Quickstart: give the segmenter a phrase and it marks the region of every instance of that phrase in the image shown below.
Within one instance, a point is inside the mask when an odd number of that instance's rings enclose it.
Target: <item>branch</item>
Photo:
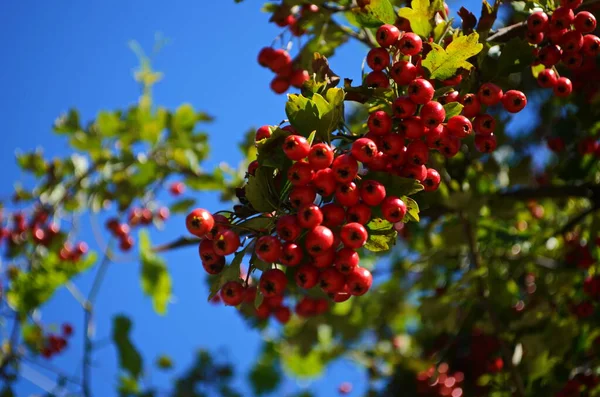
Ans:
[[[152,250],[157,253],[163,252],[178,248],[199,244],[200,239],[196,238],[185,237],[181,237],[171,242],[154,247]]]
[[[479,293],[484,302],[485,308],[492,323],[494,331],[498,338],[504,362],[510,373],[512,382],[516,389],[516,396],[521,397],[525,397],[526,395],[524,384],[521,376],[512,362],[512,355],[509,348],[500,337],[503,329],[502,323],[498,317],[489,301],[485,296],[483,281],[479,278]],[[461,214],[462,220],[465,231],[473,265],[477,269],[481,267],[481,258],[478,249],[474,230],[470,221],[465,216]]]
[[[578,224],[584,220],[587,216],[600,209],[600,205],[593,205],[593,206],[583,211],[579,214],[573,218],[565,225],[554,234],[554,236],[562,235],[566,233]]]

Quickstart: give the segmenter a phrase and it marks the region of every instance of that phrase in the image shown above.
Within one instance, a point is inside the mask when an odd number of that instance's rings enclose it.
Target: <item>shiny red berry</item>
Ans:
[[[284,272],[278,269],[269,269],[262,274],[259,281],[259,289],[265,298],[281,295],[284,291],[287,285],[288,280]]]
[[[323,220],[323,215],[320,209],[317,205],[312,204],[312,205],[305,206],[300,208],[297,215],[297,222],[300,227],[308,229],[312,229],[317,226],[321,224]]]
[[[368,116],[367,124],[369,131],[376,135],[385,135],[391,131],[392,123],[392,118],[384,111],[380,110],[372,113]]]
[[[360,138],[353,142],[351,149],[351,153],[354,158],[360,162],[368,164],[375,156],[378,152],[377,146],[373,140],[364,137]]]
[[[403,220],[405,216],[407,211],[407,207],[403,200],[395,196],[389,196],[382,202],[381,207],[382,214],[385,219],[390,222],[393,223],[399,222]]]
[[[344,209],[341,205],[333,203],[329,203],[322,207],[321,210],[323,214],[323,225],[329,228],[334,228],[344,223],[346,214]]]
[[[389,47],[397,42],[400,35],[400,30],[395,26],[390,24],[386,24],[379,27],[377,31],[375,36],[378,43],[381,47]]]
[[[432,168],[428,168],[427,171],[427,175],[423,183],[423,184],[425,191],[434,191],[438,189],[441,179],[440,175],[438,171]]]
[[[475,146],[478,151],[482,153],[489,153],[493,152],[496,148],[497,144],[496,138],[493,134],[488,135],[475,135]]]
[[[430,101],[423,105],[420,112],[420,116],[424,123],[427,128],[434,128],[445,120],[446,115],[445,110],[442,104],[436,101]]]
[[[408,89],[408,93],[409,97],[414,103],[419,104],[424,104],[432,100],[434,93],[434,88],[431,83],[427,80],[423,79],[415,79],[409,84]]]
[[[524,93],[520,91],[514,90],[509,90],[503,95],[502,99],[502,103],[505,110],[511,113],[517,113],[521,111],[525,107],[527,103],[527,99]]]
[[[255,252],[259,259],[265,262],[269,263],[273,263],[277,262],[281,254],[282,247],[280,241],[276,237],[272,236],[262,236],[256,241],[255,248]]]
[[[414,33],[410,32],[406,32],[399,41],[397,45],[398,49],[405,55],[412,56],[416,55],[421,52],[422,48],[422,41],[420,37]]]
[[[319,270],[314,265],[306,264],[299,267],[298,268],[295,274],[295,278],[296,284],[300,287],[305,289],[309,289],[317,285],[319,280]]]
[[[472,125],[470,121],[465,117],[461,115],[457,115],[450,118],[447,123],[447,127],[450,134],[460,139],[464,138],[472,133]]]
[[[503,97],[503,93],[502,89],[498,86],[492,83],[484,83],[480,88],[478,95],[480,102],[484,104],[489,106],[493,106],[499,103]]]
[[[370,206],[376,206],[380,204],[384,199],[386,195],[386,190],[384,185],[377,181],[371,180],[366,180],[362,182],[360,190],[360,197],[364,203]]]
[[[488,114],[481,114],[476,116],[473,122],[473,128],[476,134],[484,135],[488,135],[494,132],[496,126],[496,122],[494,117]]]
[[[306,236],[305,242],[307,251],[312,255],[317,255],[322,253],[330,249],[333,245],[334,241],[334,237],[332,231],[328,228],[324,226],[318,226],[308,232]]]
[[[336,177],[334,171],[330,168],[326,168],[317,171],[312,181],[312,183],[317,193],[324,197],[327,197],[334,193],[337,183]]]
[[[327,293],[334,293],[339,291],[344,288],[345,282],[345,278],[343,274],[333,267],[329,267],[321,271],[319,279],[319,284],[322,290]]]
[[[256,132],[255,139],[257,142],[268,138],[272,135],[271,128],[270,126],[266,125],[259,127]]]
[[[214,250],[218,255],[225,256],[233,253],[239,248],[240,244],[240,239],[238,234],[234,231],[229,229],[230,230],[224,230],[219,233],[213,241],[213,246]]]
[[[417,68],[411,63],[407,61],[398,61],[391,66],[390,72],[390,76],[398,85],[405,86],[409,84],[416,79],[417,75]]]
[[[283,244],[281,254],[279,259],[282,264],[291,267],[299,265],[302,261],[304,254],[302,248],[296,244],[291,242],[286,242],[288,243]]]
[[[360,199],[360,192],[357,186],[354,182],[348,182],[350,183],[340,184],[337,188],[335,194],[335,201],[339,204],[346,207],[350,207],[358,203]]]
[[[348,208],[346,212],[346,217],[347,221],[351,223],[353,222],[358,223],[364,225],[370,221],[372,212],[370,206],[364,203],[360,203]]]
[[[527,20],[527,27],[529,31],[538,33],[539,32],[543,32],[547,29],[549,20],[548,16],[545,12],[541,11],[536,11],[529,16]]]
[[[346,154],[343,155],[339,156],[333,161],[332,167],[336,180],[340,183],[348,183],[354,180],[358,174],[358,162],[353,156]]]
[[[353,222],[343,225],[340,231],[340,236],[341,240],[345,247],[356,249],[362,247],[366,242],[368,238],[368,233],[364,226],[359,223]]]
[[[314,170],[319,170],[328,168],[332,163],[334,159],[334,154],[333,149],[328,145],[323,143],[319,143],[312,146],[309,152],[308,157],[308,162]]]
[[[370,271],[364,268],[356,267],[348,274],[347,279],[348,291],[351,295],[358,296],[364,295],[372,286],[372,275]]]
[[[309,154],[310,150],[310,145],[307,140],[303,137],[298,135],[289,135],[285,140],[283,144],[283,150],[288,158],[294,161],[298,161],[304,158]]]
[[[221,299],[225,305],[234,306],[241,304],[244,299],[245,291],[244,287],[240,281],[227,281],[221,288],[220,293]]]
[[[202,237],[208,233],[214,226],[215,222],[213,217],[211,213],[204,209],[198,209],[194,210],[186,216],[186,226],[188,231],[195,236]]]
[[[372,70],[377,71],[381,71],[389,66],[390,62],[390,56],[385,48],[375,48],[371,49],[367,55],[367,64]]]

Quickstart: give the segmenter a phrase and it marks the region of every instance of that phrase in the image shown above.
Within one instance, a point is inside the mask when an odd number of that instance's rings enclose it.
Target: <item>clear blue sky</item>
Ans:
[[[171,41],[156,58],[155,68],[165,73],[165,80],[155,88],[154,102],[172,109],[187,101],[217,118],[208,128],[213,149],[207,166],[211,167],[223,160],[235,164],[239,160],[236,144],[249,127],[277,123],[286,117],[283,108],[285,97],[271,93],[268,87],[272,74],[256,64],[256,54],[261,47],[269,44],[279,31],[260,10],[262,1],[248,0],[237,6],[232,0],[206,1],[180,0],[171,2],[106,0],[101,2],[65,1],[0,1],[0,46],[3,52],[0,67],[0,112],[2,119],[0,154],[0,196],[6,198],[14,182],[22,178],[14,162],[14,149],[30,150],[42,146],[49,156],[67,154],[65,142],[51,133],[52,122],[62,112],[76,106],[86,122],[100,110],[122,108],[136,101],[139,91],[131,73],[138,61],[126,44],[131,39],[138,40],[147,51],[153,47],[155,33],[161,32]],[[258,353],[261,335],[247,328],[232,308],[216,307],[208,304],[203,272],[194,247],[167,255],[176,299],[165,317],[155,316],[150,302],[141,292],[139,281],[139,264],[135,262],[114,264],[109,272],[97,304],[97,339],[110,338],[111,316],[122,312],[134,320],[134,340],[144,357],[151,384],[166,387],[170,377],[155,370],[152,364],[157,355],[167,352],[175,360],[177,371],[184,370],[192,360],[194,349],[204,347],[235,361],[241,391],[247,390],[245,374]],[[67,320],[75,324],[75,337],[67,353],[51,362],[72,374],[80,369],[83,314],[79,306],[66,290],[60,290],[44,308],[43,323],[60,323]],[[308,388],[320,396],[334,395],[338,384],[349,379],[354,383],[356,396],[362,395],[365,385],[364,374],[350,362],[344,361],[330,367],[324,377],[309,384],[287,381],[281,391],[285,394]],[[114,395],[117,373],[117,358],[113,346],[107,345],[94,355],[93,390],[96,396],[108,397]],[[355,43],[345,46],[333,60],[332,67],[340,76],[358,79],[365,50]],[[179,236],[184,230],[181,219],[173,218],[164,232],[154,235],[154,241],[167,241]],[[43,392],[29,381],[21,381],[17,390],[18,397]],[[213,210],[221,208],[214,195],[206,194],[198,198],[203,206]],[[87,294],[93,273],[77,279],[77,285]],[[92,240],[90,218],[82,219],[85,239]],[[449,2],[454,11],[461,7]],[[470,8],[476,13],[479,5]]]

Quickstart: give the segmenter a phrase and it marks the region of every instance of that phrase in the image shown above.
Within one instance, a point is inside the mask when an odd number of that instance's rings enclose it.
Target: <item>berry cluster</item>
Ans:
[[[442,363],[436,367],[433,366],[428,369],[417,374],[417,392],[419,395],[430,396],[457,397],[463,397],[463,393],[462,384],[464,380],[464,373],[459,371],[453,372],[449,372],[449,365],[446,363]]]
[[[423,169],[428,157],[428,150],[437,150],[447,157],[452,157],[460,151],[461,141],[475,132],[474,144],[477,150],[486,154],[496,149],[497,142],[494,133],[496,123],[494,117],[482,111],[484,107],[490,107],[500,104],[510,113],[516,113],[522,110],[527,104],[526,96],[520,91],[512,90],[505,92],[498,86],[492,83],[484,83],[476,94],[468,93],[461,97],[458,91],[452,89],[435,98],[436,83],[441,87],[450,87],[458,85],[462,80],[462,74],[441,82],[425,79],[421,59],[430,48],[419,36],[411,32],[401,32],[395,25],[383,25],[377,30],[376,38],[381,47],[370,50],[367,56],[367,65],[373,70],[365,78],[365,84],[370,87],[379,88],[388,88],[393,83],[401,94],[391,104],[390,111],[380,110],[372,114],[370,120],[370,136],[386,135],[393,131],[392,138],[394,146],[403,148],[407,141],[406,149],[401,154],[393,153],[398,159],[391,159],[395,166],[407,164],[408,168],[406,175],[423,181]],[[447,115],[444,105],[459,101],[463,106],[461,115]],[[389,142],[377,142],[384,148],[391,146]],[[420,171],[413,172],[417,167],[421,167]]]
[[[133,237],[130,234],[132,227],[141,226],[148,226],[155,220],[165,221],[169,218],[170,212],[168,208],[164,207],[160,207],[154,212],[148,208],[143,208],[135,207],[130,210],[127,223],[122,223],[116,218],[111,218],[107,220],[106,227],[111,233],[115,237],[119,240],[119,248],[124,252],[128,251],[133,247],[134,243]]]
[[[600,53],[600,38],[590,33],[596,29],[596,19],[592,13],[583,10],[575,14],[574,10],[581,6],[583,0],[562,0],[561,5],[549,17],[544,11],[536,11],[527,18],[527,40],[538,47],[533,50],[536,56],[535,65],[543,65],[546,69],[539,72],[537,79],[540,86],[544,88],[552,88],[555,95],[559,97],[568,97],[573,90],[573,84],[569,78],[559,76],[556,66],[560,64],[575,72],[579,70],[588,68],[596,63],[595,59]]]
[[[276,74],[270,85],[271,89],[278,94],[284,94],[292,86],[296,88],[301,88],[304,82],[310,79],[308,71],[295,66],[290,54],[285,49],[275,49],[271,47],[265,47],[259,51],[258,62],[261,66],[268,68]]]
[[[49,359],[56,355],[61,353],[67,346],[67,340],[73,333],[73,329],[72,325],[68,323],[64,323],[61,328],[62,328],[62,334],[60,335],[53,334],[43,335],[43,341],[42,346],[40,350],[40,353],[44,358]]]

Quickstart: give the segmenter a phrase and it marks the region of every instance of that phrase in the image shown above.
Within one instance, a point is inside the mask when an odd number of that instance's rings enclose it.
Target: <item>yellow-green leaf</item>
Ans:
[[[170,275],[163,259],[156,255],[152,250],[150,239],[147,231],[143,230],[139,232],[140,246],[140,257],[142,266],[141,271],[141,281],[142,289],[146,295],[151,296],[154,309],[158,314],[166,314],[167,305],[171,297],[172,287],[172,283]]]
[[[398,15],[410,21],[410,25],[413,32],[423,37],[428,37],[430,34],[433,28],[431,20],[435,12],[432,8],[429,0],[412,0],[410,8],[406,7],[402,8],[398,11]]]
[[[483,46],[479,41],[479,35],[475,32],[467,36],[461,36],[453,40],[446,49],[439,45],[431,43],[432,49],[422,63],[422,66],[429,70],[431,74],[431,78],[442,80],[448,79],[454,76],[459,69],[470,69],[474,66],[466,60],[482,51]]]

